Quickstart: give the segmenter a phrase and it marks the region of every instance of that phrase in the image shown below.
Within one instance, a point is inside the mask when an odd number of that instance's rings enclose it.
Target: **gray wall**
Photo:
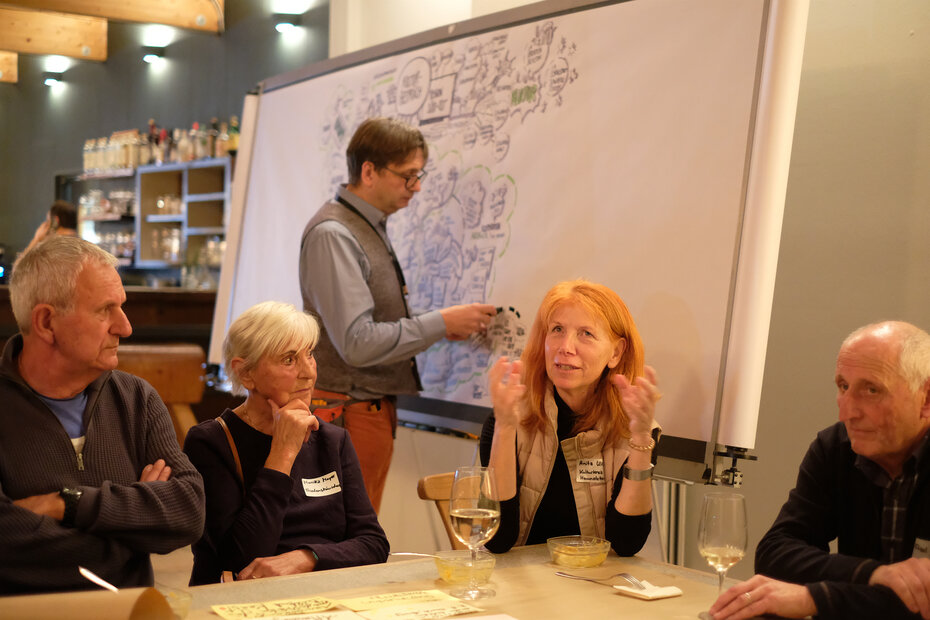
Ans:
[[[744,492],[749,504],[751,553],[730,572],[735,577],[749,577],[756,543],[767,530],[794,484],[800,460],[817,431],[837,421],[833,376],[836,352],[843,338],[858,325],[897,317],[930,330],[930,79],[930,4],[924,0],[812,0],[804,58],[756,446],[759,462],[744,464]],[[686,554],[688,566],[710,570],[695,549],[698,512],[704,488],[691,488],[688,493],[688,538]]]
[[[167,64],[158,72],[141,61],[143,25],[109,22],[108,60],[103,63],[76,60],[65,74],[66,86],[56,93],[42,84],[45,56],[19,56],[19,82],[15,84],[0,83],[0,244],[7,246],[7,261],[28,242],[54,198],[54,176],[58,173],[79,171],[82,165],[83,140],[108,135],[115,130],[137,128],[144,130],[150,117],[160,126],[189,128],[194,120],[206,124],[211,117],[225,118],[240,114],[245,93],[263,79],[324,59],[328,56],[329,4],[312,10],[302,20],[307,35],[295,43],[274,31],[266,1],[226,0],[226,31],[222,36],[183,30],[166,51]]]

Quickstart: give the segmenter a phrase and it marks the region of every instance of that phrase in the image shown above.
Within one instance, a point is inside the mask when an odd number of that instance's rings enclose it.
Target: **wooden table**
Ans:
[[[605,618],[634,618],[638,620],[694,619],[708,609],[717,596],[717,577],[713,574],[637,558],[621,558],[611,554],[602,566],[592,569],[566,569],[551,563],[545,544],[512,549],[509,553],[498,556],[490,585],[497,591],[495,597],[473,603],[487,614],[507,614],[520,620],[583,618],[590,620]],[[439,580],[433,559],[393,559],[386,564],[334,570],[308,574],[190,588],[194,599],[188,619],[218,619],[210,610],[210,605],[254,602],[323,595],[336,599],[414,590],[435,589],[449,591],[450,587]],[[657,586],[677,586],[683,591],[682,596],[645,602],[623,595],[604,585],[558,577],[554,574],[557,570],[600,577],[626,571]]]

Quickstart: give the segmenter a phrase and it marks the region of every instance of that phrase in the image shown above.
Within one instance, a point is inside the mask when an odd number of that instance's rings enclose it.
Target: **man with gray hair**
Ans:
[[[930,618],[930,394],[930,334],[905,322],[885,322],[864,326],[846,338],[837,357],[835,380],[840,421],[819,433],[802,461],[796,485],[771,528],[758,544],[755,561],[756,576],[726,591],[710,610],[715,619],[739,619],[769,613],[785,617],[854,618]],[[836,540],[837,553],[831,553],[828,546]]]
[[[20,332],[6,343],[0,363],[0,519],[0,594],[96,588],[77,572],[82,565],[119,587],[151,586],[154,579],[149,553],[165,553],[198,540],[204,525],[204,496],[202,479],[180,449],[166,407],[152,387],[139,378],[116,370],[119,339],[131,335],[131,326],[121,307],[126,299],[114,257],[89,242],[73,237],[53,237],[22,255],[14,266],[10,285],[11,303]]]

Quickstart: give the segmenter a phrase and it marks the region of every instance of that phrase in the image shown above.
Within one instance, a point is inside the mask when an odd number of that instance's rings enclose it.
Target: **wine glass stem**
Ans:
[[[478,589],[478,586],[476,570],[477,558],[477,547],[470,547],[471,555],[471,564],[470,577],[469,590],[475,593]]]
[[[718,596],[723,593],[724,582],[727,570],[718,570],[718,577],[719,581],[718,588]]]

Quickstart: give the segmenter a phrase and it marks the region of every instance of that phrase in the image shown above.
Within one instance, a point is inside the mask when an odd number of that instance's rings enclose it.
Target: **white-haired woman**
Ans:
[[[367,496],[354,449],[345,429],[319,422],[308,407],[317,374],[313,353],[320,331],[314,318],[285,303],[265,302],[247,310],[231,324],[224,345],[225,366],[235,386],[247,390],[245,403],[189,430],[183,449],[203,476],[206,495],[206,525],[202,539],[193,545],[194,565],[190,585],[219,582],[223,573],[230,572],[238,580],[384,562],[390,547]]]

